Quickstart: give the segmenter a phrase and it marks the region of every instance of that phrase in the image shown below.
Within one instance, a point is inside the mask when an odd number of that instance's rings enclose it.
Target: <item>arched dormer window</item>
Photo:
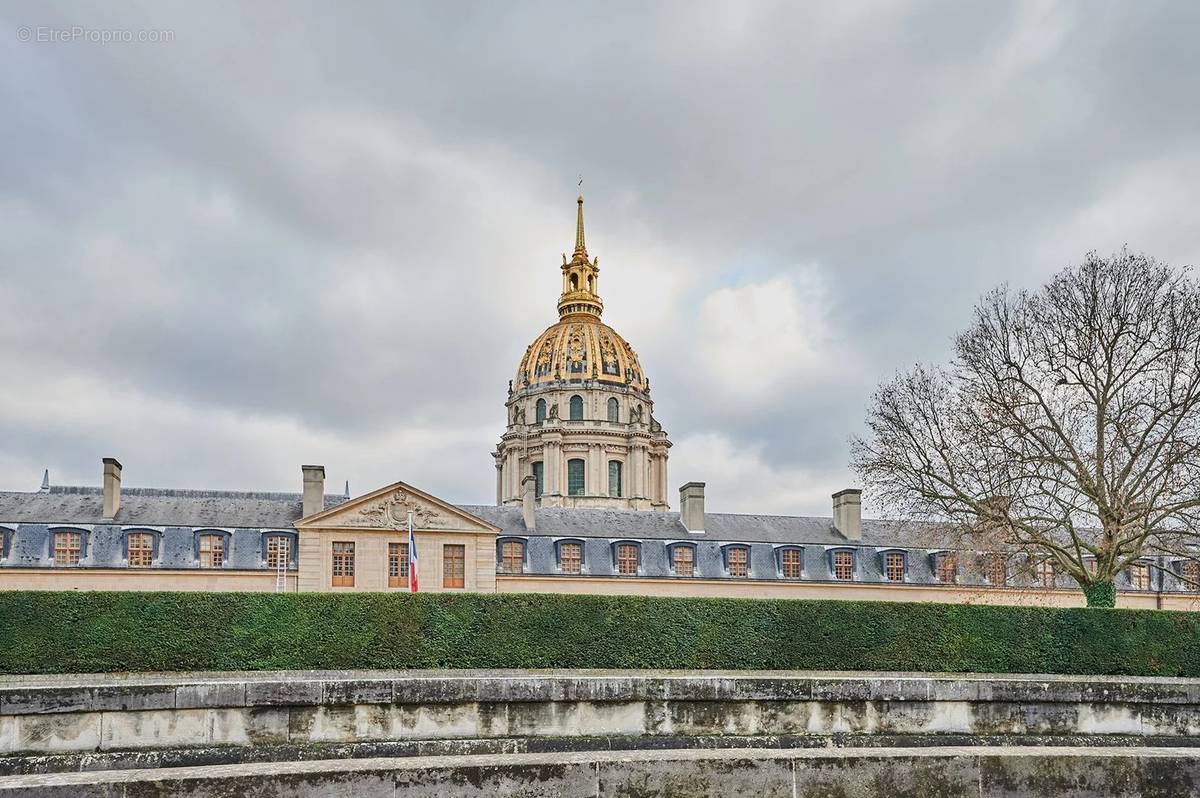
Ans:
[[[781,546],[776,548],[776,562],[778,571],[783,579],[802,579],[803,567],[803,549],[799,546]]]
[[[696,575],[696,544],[689,542],[676,542],[668,545],[668,557],[672,574],[681,577],[691,577]]]
[[[607,420],[612,423],[619,423],[619,404],[617,399],[610,397],[607,402]]]
[[[198,563],[201,568],[217,568],[224,567],[228,559],[230,535],[226,531],[206,529],[197,531],[194,538],[194,554]]]
[[[159,543],[160,535],[153,530],[141,529],[132,529],[124,531],[124,555],[129,568],[147,568],[152,566],[159,553]]]
[[[583,406],[584,408],[583,398],[579,395],[573,395],[569,401],[569,420],[583,420]]]
[[[563,539],[555,542],[556,554],[556,559],[559,571],[564,574],[582,574],[585,566],[584,553],[584,542],[580,539]]]
[[[907,573],[907,552],[900,550],[889,550],[881,553],[881,565],[885,581],[901,583],[906,581]]]
[[[750,547],[743,544],[730,544],[722,548],[725,571],[730,577],[744,578],[749,576],[750,562]]]
[[[955,584],[958,580],[958,571],[959,563],[957,553],[950,551],[943,551],[932,554],[932,564],[935,577],[938,582],[949,584]]]
[[[263,533],[261,539],[261,546],[262,560],[269,569],[278,570],[281,566],[293,569],[298,566],[297,553],[297,533],[280,530],[271,530]]]
[[[852,548],[835,548],[827,551],[827,564],[830,574],[834,580],[843,581],[854,581],[856,574],[856,550]]]
[[[505,574],[520,574],[525,572],[526,552],[526,540],[522,538],[509,537],[497,539],[497,572]]]
[[[78,529],[65,528],[52,530],[50,537],[50,554],[55,566],[77,566],[87,556],[88,532]]]
[[[638,575],[641,564],[641,543],[636,541],[619,541],[612,544],[613,565],[618,575]]]
[[[9,558],[9,552],[13,537],[15,533],[11,529],[0,527],[0,561]]]
[[[536,403],[535,408],[535,421],[539,423],[546,421],[547,409],[547,405],[544,398],[539,398]]]

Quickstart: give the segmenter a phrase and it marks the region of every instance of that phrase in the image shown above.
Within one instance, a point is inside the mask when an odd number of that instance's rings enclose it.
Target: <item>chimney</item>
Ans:
[[[847,539],[857,541],[862,539],[861,506],[861,489],[847,488],[832,495],[833,503],[833,527]]]
[[[302,465],[303,485],[302,518],[321,512],[324,508],[324,487],[325,471],[322,465]]]
[[[690,482],[680,486],[680,519],[687,531],[695,533],[704,533],[704,494],[705,482]]]
[[[522,480],[522,498],[523,518],[525,526],[528,531],[535,531],[536,517],[535,513],[536,503],[535,490],[536,478],[533,474],[525,476]]]
[[[114,519],[120,507],[120,490],[122,466],[115,458],[107,457],[102,459],[103,467],[103,517],[107,519]]]

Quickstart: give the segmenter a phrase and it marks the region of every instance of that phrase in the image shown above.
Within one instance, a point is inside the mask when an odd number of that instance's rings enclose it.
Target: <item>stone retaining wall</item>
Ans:
[[[440,672],[192,674],[128,677],[0,677],[0,755],[218,747],[359,743],[377,741],[599,736],[630,738],[785,735],[1064,735],[1082,737],[1121,735],[1143,738],[1186,738],[1200,735],[1200,680],[1043,676],[937,676],[892,674],[587,672]]]

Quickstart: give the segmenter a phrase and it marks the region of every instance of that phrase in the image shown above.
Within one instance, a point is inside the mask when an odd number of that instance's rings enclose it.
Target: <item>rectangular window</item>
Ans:
[[[524,544],[517,541],[504,542],[501,546],[501,558],[500,569],[502,573],[515,574],[523,573],[524,559]]]
[[[388,544],[388,587],[409,587],[409,555],[407,543],[392,542]]]
[[[735,547],[727,549],[728,571],[731,577],[744,577],[748,576],[748,549],[741,547]]]
[[[534,477],[534,488],[535,498],[541,498],[544,488],[544,463],[539,461],[532,464],[532,474]]]
[[[672,548],[672,563],[676,576],[690,577],[694,575],[694,550],[692,546],[686,545],[677,545]]]
[[[283,535],[273,535],[267,537],[267,545],[266,560],[268,568],[275,570],[290,567],[290,537]]]
[[[575,496],[582,496],[585,492],[585,461],[581,459],[572,459],[568,461],[568,495]]]
[[[802,567],[801,550],[797,549],[784,549],[780,554],[780,562],[783,577],[789,579],[800,579],[802,574]]]
[[[1191,560],[1183,561],[1181,572],[1183,583],[1183,590],[1196,591],[1200,590],[1200,562]]]
[[[853,580],[854,576],[854,556],[852,552],[846,551],[838,551],[833,553],[833,575],[836,580]]]
[[[457,544],[445,544],[443,548],[443,588],[465,588],[465,545]]]
[[[1035,571],[1035,578],[1043,587],[1050,588],[1055,587],[1056,579],[1056,572],[1055,563],[1051,560],[1042,560],[1037,563]]]
[[[957,558],[956,554],[946,553],[938,556],[936,561],[937,565],[937,577],[940,582],[947,583],[955,583],[957,580]]]
[[[580,543],[561,543],[559,546],[560,568],[563,573],[573,574],[577,574],[581,573],[582,558],[582,548]]]
[[[82,543],[82,534],[77,532],[57,532],[54,536],[54,557],[55,565],[62,566],[69,566],[78,565],[81,559]]]
[[[634,544],[619,544],[617,552],[617,557],[618,573],[622,575],[636,575],[638,572],[638,546]]]
[[[332,587],[354,587],[355,565],[355,542],[332,542]]]
[[[129,567],[151,567],[153,558],[153,536],[148,533],[130,533],[127,538],[127,557]]]
[[[993,585],[1004,585],[1007,581],[1007,564],[1004,555],[998,554],[991,554],[987,561],[987,575],[989,582]]]
[[[1134,589],[1139,590],[1151,590],[1151,582],[1150,565],[1143,563],[1140,564],[1135,564],[1131,569],[1131,584]]]
[[[888,552],[885,556],[885,576],[889,581],[902,582],[905,580],[905,555],[901,552]]]
[[[225,540],[223,535],[208,534],[200,536],[199,545],[199,561],[201,567],[210,568],[223,567],[225,560]]]
[[[609,461],[608,468],[608,495],[611,497],[620,497],[622,490],[622,463],[619,461]]]

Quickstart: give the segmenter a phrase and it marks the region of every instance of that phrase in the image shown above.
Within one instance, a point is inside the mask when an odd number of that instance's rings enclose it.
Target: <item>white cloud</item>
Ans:
[[[700,381],[718,394],[720,400],[744,407],[752,407],[779,397],[781,390],[804,378],[817,378],[827,366],[832,333],[827,314],[829,299],[821,272],[815,267],[806,267],[762,281],[715,289],[703,299],[696,322],[692,365]]]
[[[812,469],[774,465],[764,458],[761,446],[747,445],[718,432],[704,432],[681,437],[672,448],[670,466],[671,490],[688,481],[706,482],[705,511],[717,512],[828,516],[831,510],[831,494],[851,485],[847,471]],[[668,498],[674,508],[678,504],[677,495],[673,494]]]

